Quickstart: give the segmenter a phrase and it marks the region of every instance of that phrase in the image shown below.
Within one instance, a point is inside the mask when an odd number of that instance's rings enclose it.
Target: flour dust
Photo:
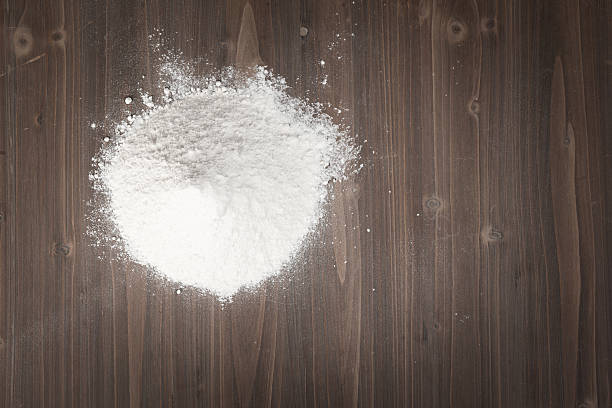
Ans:
[[[144,111],[129,116],[107,137],[89,176],[98,195],[91,224],[97,241],[104,241],[99,234],[107,234],[133,260],[152,269],[170,280],[211,292],[222,298],[229,298],[240,289],[252,287],[287,267],[320,221],[330,182],[343,179],[355,170],[359,152],[346,129],[338,126],[322,111],[321,106],[290,96],[284,79],[261,67],[247,73],[230,68],[202,78],[192,74],[189,65],[168,58],[160,67],[160,100],[156,102],[145,92],[125,97],[125,104],[131,106],[140,97]],[[110,229],[99,228],[105,223],[110,224]]]

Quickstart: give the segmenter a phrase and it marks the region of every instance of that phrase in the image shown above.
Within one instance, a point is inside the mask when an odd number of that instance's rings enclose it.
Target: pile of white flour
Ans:
[[[126,251],[133,260],[151,267],[158,273],[174,281],[204,289],[227,299],[241,287],[249,287],[278,272],[289,263],[321,216],[321,207],[327,195],[327,184],[334,179],[343,179],[359,153],[348,135],[317,107],[289,96],[283,79],[260,67],[253,75],[241,76],[230,69],[214,78],[201,79],[196,88],[180,81],[163,89],[164,100],[156,106],[146,94],[143,99],[146,110],[122,123],[105,145],[92,175],[95,187],[107,196],[108,214],[120,236]]]

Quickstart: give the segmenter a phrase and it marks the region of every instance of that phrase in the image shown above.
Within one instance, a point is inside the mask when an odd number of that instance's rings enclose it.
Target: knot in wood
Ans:
[[[493,229],[491,229],[488,234],[489,239],[497,241],[503,239],[503,233],[500,231]]]
[[[430,198],[426,201],[426,207],[430,209],[434,210],[439,208],[441,204],[440,200],[434,197]]]
[[[62,31],[55,31],[55,32],[51,34],[51,40],[55,42],[58,42],[62,40],[63,39],[63,35]]]
[[[447,28],[447,33],[450,44],[455,44],[462,43],[467,38],[468,34],[468,28],[466,24],[456,19],[450,19]]]
[[[470,113],[471,113],[475,115],[480,113],[480,105],[479,101],[473,99],[469,106]]]
[[[482,21],[482,30],[485,31],[494,31],[496,28],[497,23],[495,18],[494,17],[490,17],[488,18],[484,18]]]
[[[26,27],[18,27],[15,31],[13,41],[14,52],[17,58],[22,57],[30,53],[33,47],[33,37],[30,29]]]
[[[59,46],[61,47],[65,45],[64,44],[66,36],[65,31],[62,29],[58,29],[51,33],[50,37],[49,37],[51,46],[52,45]]]
[[[63,243],[58,243],[54,246],[53,253],[56,256],[63,256],[65,257],[69,255],[71,251],[71,248],[69,244]]]

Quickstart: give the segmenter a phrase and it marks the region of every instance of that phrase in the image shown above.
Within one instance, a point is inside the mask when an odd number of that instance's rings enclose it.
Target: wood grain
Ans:
[[[580,272],[579,236],[576,204],[575,171],[575,136],[572,125],[566,121],[566,109],[563,65],[559,58],[556,57],[552,82],[550,139],[551,189],[553,197],[553,217],[555,221],[555,234],[559,272],[561,324],[565,331],[562,341],[564,379],[569,380],[564,383],[564,393],[573,407],[576,398],[574,385],[576,382],[578,355],[579,309],[581,285]]]
[[[6,0],[0,10],[0,330],[0,407],[223,407],[227,406],[512,407],[612,407],[612,41],[612,2],[608,0],[513,1],[483,0],[105,0]],[[157,96],[159,52],[179,50],[202,73],[231,64],[248,66],[261,61],[286,78],[293,94],[331,104],[328,114],[350,129],[362,145],[363,169],[355,179],[334,186],[329,215],[295,267],[251,293],[243,291],[228,305],[175,283],[161,281],[144,268],[118,259],[110,248],[93,248],[86,236],[91,160],[115,121],[143,106],[121,102],[141,88]],[[162,51],[152,46],[161,37]]]

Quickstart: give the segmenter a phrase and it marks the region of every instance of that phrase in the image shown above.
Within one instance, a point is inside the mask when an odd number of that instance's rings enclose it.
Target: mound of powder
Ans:
[[[251,286],[278,272],[289,263],[321,216],[321,206],[327,195],[327,185],[330,180],[344,178],[348,166],[356,158],[358,151],[346,134],[316,107],[289,96],[283,79],[272,75],[260,68],[255,74],[238,80],[232,75],[206,81],[202,87],[188,91],[162,106],[157,106],[138,116],[130,116],[127,122],[119,126],[115,142],[106,146],[95,175],[110,204],[109,214],[121,237],[128,255],[136,261],[149,266],[171,280],[204,289],[227,299],[240,288]]]

